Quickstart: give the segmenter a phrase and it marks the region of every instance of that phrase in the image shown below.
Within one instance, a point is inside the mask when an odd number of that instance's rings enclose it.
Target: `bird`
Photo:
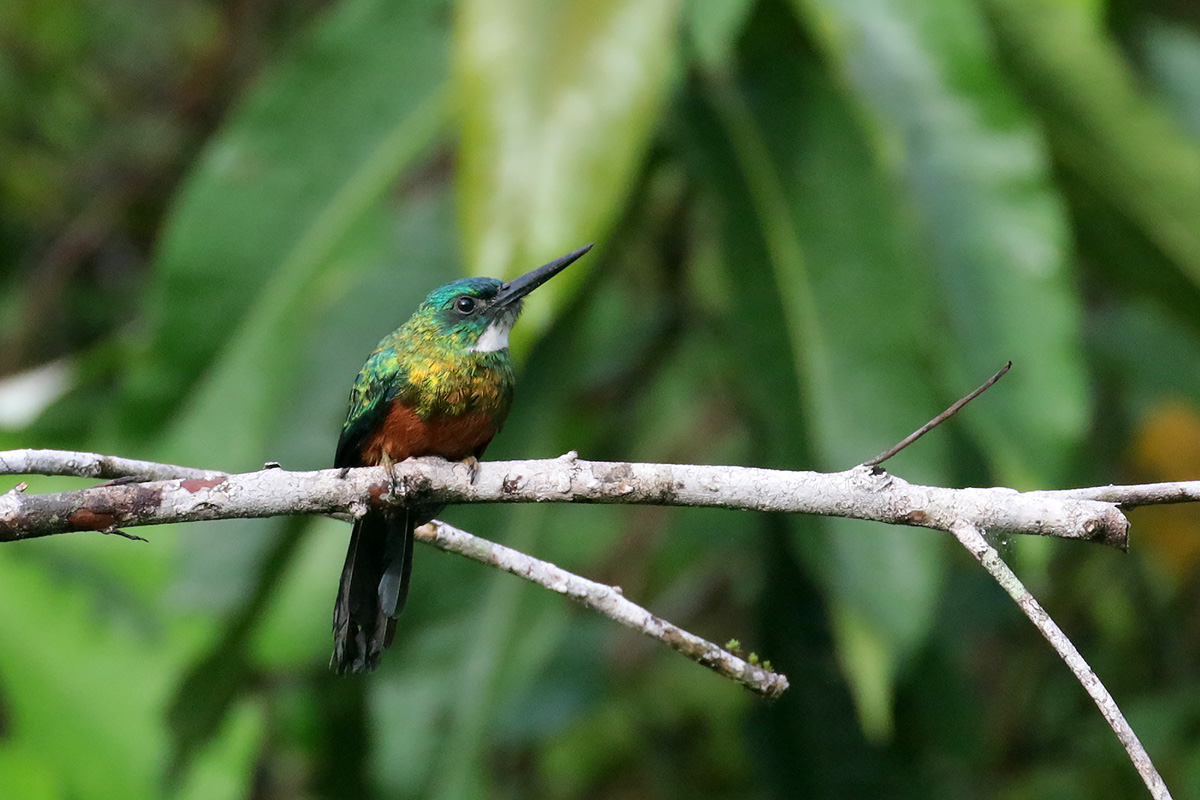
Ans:
[[[509,333],[518,318],[524,297],[592,249],[590,243],[508,282],[486,277],[463,278],[432,290],[403,326],[383,338],[367,359],[352,387],[347,415],[337,444],[334,466],[343,470],[363,466],[389,466],[412,457],[435,456],[451,461],[466,461],[474,473],[480,457],[502,426],[513,402],[514,374],[509,349]],[[330,667],[339,674],[372,672],[379,666],[383,652],[393,641],[396,620],[405,606],[410,580],[415,529],[442,511],[442,506],[415,505],[368,511],[355,520],[333,611],[334,650]]]

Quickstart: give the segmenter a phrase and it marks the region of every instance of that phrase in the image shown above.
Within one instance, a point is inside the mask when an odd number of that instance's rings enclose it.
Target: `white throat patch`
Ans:
[[[505,318],[501,318],[492,322],[485,330],[474,345],[467,349],[471,352],[485,353],[494,352],[508,348],[509,344],[509,333],[513,323]]]

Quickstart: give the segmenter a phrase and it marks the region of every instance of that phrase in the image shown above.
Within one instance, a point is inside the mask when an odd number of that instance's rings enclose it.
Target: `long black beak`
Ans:
[[[595,244],[589,244],[522,275],[502,285],[492,303],[493,308],[506,306],[519,300],[546,282],[555,275],[588,252]]]

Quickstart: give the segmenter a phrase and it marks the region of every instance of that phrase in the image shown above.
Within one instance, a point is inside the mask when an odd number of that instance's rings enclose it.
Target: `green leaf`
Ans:
[[[805,419],[807,448],[793,447],[792,458],[803,459],[808,449],[817,461],[792,461],[792,468],[843,469],[875,455],[941,409],[936,393],[923,376],[934,351],[929,324],[935,302],[928,277],[921,270],[902,199],[863,136],[851,108],[808,57],[779,58],[777,54],[799,43],[794,21],[762,15],[752,28],[746,66],[739,82],[716,74],[709,81],[711,100],[732,147],[732,159],[740,168],[742,189],[725,188],[732,218],[725,237],[738,326],[748,332],[740,347],[754,354],[749,370],[790,372],[799,378],[799,411]],[[835,621],[854,620],[854,626],[836,626],[841,652],[866,731],[882,736],[889,729],[891,686],[900,667],[928,635],[944,567],[938,539],[907,531],[840,520],[824,521],[818,542],[807,529],[795,543],[828,593]],[[944,440],[928,439],[902,462],[912,478],[934,481],[946,476]],[[782,327],[792,363],[779,365],[774,343],[781,338],[771,327]],[[775,395],[762,400],[789,409],[786,397]],[[773,282],[776,295],[763,294],[763,277]],[[756,226],[763,245],[749,241]],[[708,162],[730,159],[710,152]]]
[[[238,800],[253,794],[258,760],[261,756],[268,728],[265,703],[256,698],[242,703],[231,713],[218,738],[201,754],[186,783],[176,795],[177,800]]]
[[[329,627],[323,622],[331,616],[341,565],[345,557],[350,525],[336,520],[317,518],[310,521],[311,532],[301,540],[298,552],[287,561],[288,571],[279,577],[279,584],[264,598],[269,601],[251,644],[254,663],[259,668],[279,671],[309,668],[326,662],[333,643]]]
[[[1130,219],[1195,282],[1200,282],[1200,170],[1200,150],[1137,81],[1098,18],[1073,3],[1018,0],[989,0],[987,4],[998,40],[1014,75],[1040,113],[1055,155],[1065,166]]]
[[[15,548],[5,547],[0,555],[0,607],[9,611],[0,615],[0,682],[5,710],[5,739],[24,751],[25,770],[33,781],[44,768],[56,777],[64,796],[76,798],[156,797],[166,743],[159,715],[173,672],[163,640],[136,635],[128,620],[101,615],[91,596],[62,577],[53,580],[39,565],[18,558]]]
[[[437,132],[442,122],[447,62],[443,1],[396,3],[374,0],[346,1],[252,94],[213,143],[184,190],[166,228],[146,302],[147,327],[126,383],[121,423],[125,431],[145,438],[186,396],[194,409],[217,405],[232,428],[223,431],[232,444],[259,432],[281,375],[286,375],[297,355],[286,346],[302,324],[322,275],[347,235]],[[207,419],[200,435],[213,435]]]
[[[1162,90],[1164,99],[1168,107],[1191,134],[1194,141],[1200,141],[1200,34],[1181,23],[1170,23],[1152,18],[1145,26],[1144,45],[1149,73]]]
[[[286,518],[278,524],[279,534],[270,551],[262,560],[253,594],[238,610],[209,650],[200,656],[181,679],[167,709],[167,720],[172,732],[172,750],[168,770],[168,781],[174,784],[185,775],[199,753],[210,743],[249,684],[251,670],[249,651],[252,637],[294,554],[301,544],[310,519],[301,517]]]
[[[1006,485],[1053,484],[1063,479],[1074,448],[1085,431],[1090,409],[1083,370],[1080,303],[1073,282],[1064,212],[1050,180],[1048,161],[1037,128],[1004,79],[991,52],[985,21],[972,4],[914,0],[892,3],[881,0],[794,0],[793,5],[862,109],[864,123],[906,193],[945,298],[944,312],[949,325],[941,344],[949,358],[948,393],[961,396],[1011,359],[1015,369],[984,403],[975,405],[963,420],[980,439],[983,450]]]
[[[562,3],[555,0],[466,0],[459,7],[457,31],[457,91],[463,108],[459,169],[459,184],[465,256],[470,269],[477,274],[502,275],[520,272],[600,236],[620,210],[652,133],[673,63],[678,0],[619,0],[603,3]],[[531,297],[520,331],[531,333],[543,328],[554,299],[578,284],[586,269],[573,268]]]
[[[753,0],[687,0],[684,9],[684,21],[691,46],[695,51],[696,57],[710,69],[725,66],[731,61],[736,40],[753,8]]]
[[[41,800],[62,796],[63,792],[60,781],[56,778],[54,770],[36,752],[10,741],[0,747],[0,795],[9,800]]]

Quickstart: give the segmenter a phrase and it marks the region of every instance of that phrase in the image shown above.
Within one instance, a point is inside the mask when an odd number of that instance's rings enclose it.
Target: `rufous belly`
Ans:
[[[362,464],[367,465],[378,465],[386,452],[393,461],[399,462],[407,458],[432,455],[455,461],[481,456],[498,429],[491,416],[483,412],[472,412],[456,415],[433,415],[423,420],[414,410],[394,401],[383,423],[366,441],[361,451]]]

